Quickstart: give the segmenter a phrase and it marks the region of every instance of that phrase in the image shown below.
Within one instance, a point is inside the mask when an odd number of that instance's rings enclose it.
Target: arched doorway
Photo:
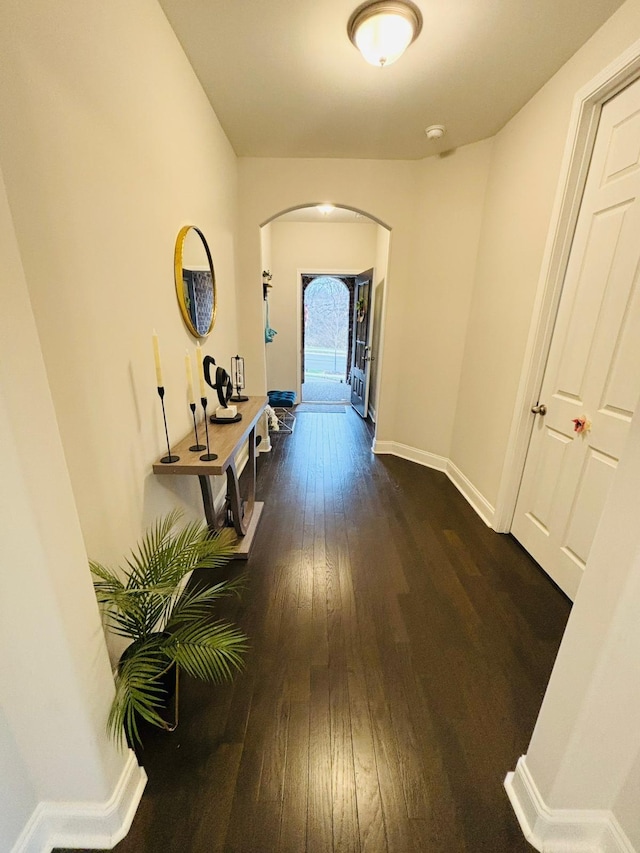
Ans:
[[[317,204],[302,204],[282,210],[260,223],[261,269],[273,275],[264,291],[263,321],[267,390],[295,390],[298,402],[311,399],[301,393],[305,378],[303,282],[308,286],[312,280],[321,275],[340,279],[348,288],[363,270],[370,272],[373,278],[371,288],[375,296],[375,308],[367,316],[373,336],[367,357],[371,393],[359,412],[376,423],[383,406],[382,369],[388,263],[391,229],[387,224],[367,212],[351,207],[336,205],[329,214],[323,214]],[[346,356],[343,346],[335,351],[336,371],[332,380],[337,385],[346,385],[344,398],[350,402],[348,381],[340,382],[341,363],[346,362],[346,381],[353,366],[356,339],[347,341]],[[356,298],[349,293],[349,323],[353,327]],[[368,230],[372,233],[365,254],[356,247],[362,246],[361,235]],[[324,352],[325,363],[329,356]]]

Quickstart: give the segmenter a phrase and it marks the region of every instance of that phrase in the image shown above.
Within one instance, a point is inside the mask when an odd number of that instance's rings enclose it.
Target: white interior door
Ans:
[[[604,104],[569,261],[539,402],[547,411],[537,413],[511,531],[569,597],[575,596],[640,391],[640,80]],[[585,417],[591,424],[590,432],[575,433],[573,420]]]

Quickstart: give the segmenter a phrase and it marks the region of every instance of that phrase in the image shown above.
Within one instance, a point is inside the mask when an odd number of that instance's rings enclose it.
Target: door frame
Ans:
[[[375,266],[362,271],[355,279],[354,296],[358,286],[358,280],[370,272],[369,291],[366,322],[366,341],[365,350],[368,350],[368,359],[365,355],[365,382],[364,415],[360,415],[366,420],[371,417],[369,408],[372,361],[375,357],[373,346],[373,339],[375,308],[375,293],[376,271]],[[356,306],[354,302],[351,318],[351,335],[354,340],[351,354],[350,373],[352,377],[355,366],[356,348],[355,342],[356,320]],[[351,406],[360,414],[354,405],[351,398]]]
[[[352,335],[352,315],[354,302],[355,282],[356,277],[345,273],[329,275],[325,273],[304,273],[300,275],[301,294],[299,324],[301,341],[299,350],[300,364],[300,381],[303,385],[304,373],[305,324],[304,309],[304,298],[307,287],[317,278],[330,277],[341,281],[347,287],[349,294],[347,313],[348,321],[348,337],[345,384],[348,379],[353,346]],[[300,401],[304,402],[300,394]]]
[[[537,403],[551,342],[562,289],[603,103],[640,77],[640,40],[638,40],[579,91],[574,98],[568,133],[560,173],[532,316],[523,364],[493,521],[493,528],[498,532],[510,532],[534,421],[530,406]]]
[[[362,271],[360,270],[344,269],[335,269],[337,268],[326,269],[318,267],[297,269],[297,278],[298,282],[297,291],[297,303],[296,308],[298,321],[297,324],[297,348],[296,352],[297,362],[296,366],[297,384],[297,400],[302,400],[301,389],[303,377],[302,372],[302,352],[303,338],[302,334],[303,314],[303,294],[304,290],[303,281],[303,276],[311,276],[318,277],[322,276],[347,277],[354,277]]]

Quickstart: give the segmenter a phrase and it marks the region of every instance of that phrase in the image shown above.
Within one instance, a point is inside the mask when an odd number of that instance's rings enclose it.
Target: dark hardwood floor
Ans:
[[[252,640],[245,672],[231,685],[218,688],[182,678],[179,728],[172,735],[150,730],[141,757],[150,779],[130,833],[115,849],[120,853],[258,853],[270,851],[320,853],[413,853],[516,853],[533,849],[523,839],[502,786],[504,776],[525,752],[570,609],[569,603],[511,537],[490,532],[444,475],[389,456],[373,457],[367,426],[350,409],[344,414],[299,414],[293,436],[273,436],[273,452],[259,457],[259,497],[267,502],[250,562],[229,567],[232,573],[248,570],[248,587],[240,602],[229,601],[228,614],[239,621]]]

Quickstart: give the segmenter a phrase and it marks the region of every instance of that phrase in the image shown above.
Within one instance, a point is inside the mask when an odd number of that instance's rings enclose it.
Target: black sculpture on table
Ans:
[[[209,386],[216,390],[218,398],[220,404],[220,408],[228,409],[228,403],[233,393],[233,388],[231,379],[225,369],[217,365],[214,358],[210,356],[205,356],[203,363],[205,380]],[[234,423],[240,421],[242,417],[241,413],[237,413],[234,417],[219,417],[215,415],[211,415],[209,419],[211,423]],[[211,372],[212,367],[216,367],[215,374],[215,382],[212,381]]]

